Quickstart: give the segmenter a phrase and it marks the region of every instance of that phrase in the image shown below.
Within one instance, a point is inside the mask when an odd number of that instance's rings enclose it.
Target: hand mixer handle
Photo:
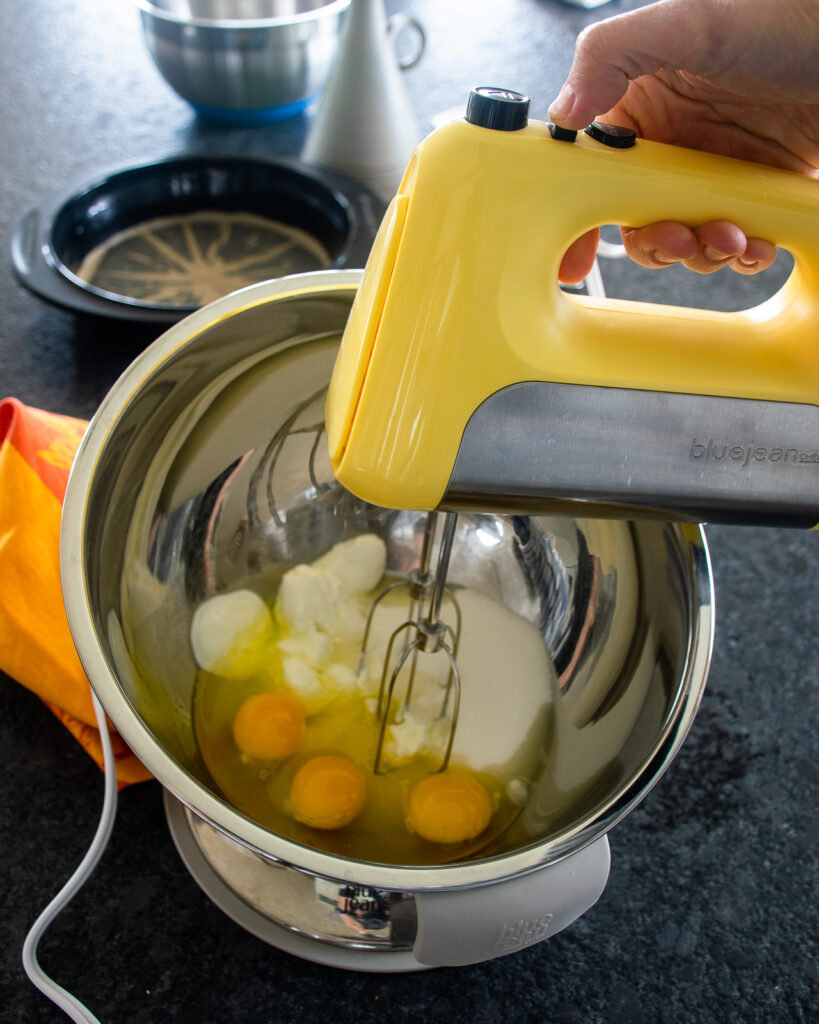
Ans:
[[[573,143],[552,138],[547,125],[533,121],[518,131],[497,131],[457,121],[431,134],[417,149],[374,246],[341,348],[328,399],[328,436],[336,477],[351,490],[375,504],[404,508],[463,507],[546,509],[581,497],[588,512],[616,510],[742,521],[750,499],[749,521],[776,521],[783,491],[782,519],[803,525],[819,521],[819,204],[818,182],[799,174],[641,140],[628,149],[612,148],[581,132]],[[732,313],[566,295],[557,285],[558,264],[573,239],[604,223],[643,224],[668,218],[695,226],[712,219],[733,219],[751,236],[763,237],[791,251],[796,268],[779,293],[755,309]],[[696,458],[709,441],[747,463],[718,480]],[[606,405],[605,432],[595,429],[595,408]],[[516,389],[526,387],[535,400],[518,403]],[[658,466],[664,471],[661,485],[654,486]]]
[[[587,229],[606,223],[636,225],[671,219],[695,226],[718,218],[737,222],[749,236],[764,238],[790,251],[795,261],[794,274],[774,299],[750,311],[731,313],[614,300],[574,299],[553,290],[549,296],[549,314],[558,318],[560,338],[549,342],[537,361],[544,379],[723,396],[815,402],[819,393],[819,192],[816,180],[795,173],[642,140],[629,149],[609,148],[584,133],[572,144],[552,142],[542,185],[558,202],[541,203],[538,238],[513,248],[499,298],[504,302],[510,274],[521,275],[520,307],[522,314],[542,274],[555,281],[559,261],[569,244]],[[517,348],[530,333],[520,318],[509,332]],[[524,357],[532,356],[537,340]]]

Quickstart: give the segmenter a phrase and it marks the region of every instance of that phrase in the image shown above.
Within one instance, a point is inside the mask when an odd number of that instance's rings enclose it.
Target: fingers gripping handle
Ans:
[[[819,181],[806,175],[639,139],[631,149],[613,149],[582,133],[573,144],[556,140],[529,124],[530,137],[517,139],[521,152],[531,156],[510,173],[524,177],[509,191],[536,194],[537,211],[526,210],[515,225],[518,233],[503,271],[497,274],[501,323],[514,351],[537,364],[545,380],[815,403],[819,394],[819,347],[816,342],[816,325],[819,320]],[[760,237],[788,250],[795,259],[795,272],[777,295],[755,308],[737,314],[610,299],[584,299],[562,293],[556,286],[544,297],[543,281],[556,280],[559,263],[567,247],[586,230],[608,223],[637,226],[665,220],[681,221],[693,228],[711,220],[733,220],[750,237]],[[528,349],[525,339],[532,336],[532,295],[540,295],[543,321],[553,325],[554,340]],[[509,164],[495,140],[488,140],[497,160]],[[502,230],[511,231],[508,218]]]
[[[483,887],[416,894],[418,931],[413,953],[420,963],[430,966],[461,966],[481,962],[517,951],[553,935],[574,921],[593,905],[603,892],[608,876],[610,860],[608,840],[605,836],[585,848],[557,863],[520,877]]]
[[[788,170],[637,138],[631,148],[619,149],[601,144],[596,137],[583,133],[571,148],[562,143],[559,151],[550,145],[549,162],[563,182],[553,184],[576,200],[553,213],[564,222],[579,216],[584,228],[605,222],[635,227],[662,220],[680,221],[693,228],[711,220],[734,220],[749,237],[761,237],[792,251],[813,275],[819,274],[819,241],[815,232],[819,219],[819,183],[815,178]],[[560,241],[569,244],[573,239],[571,234]],[[569,147],[575,158],[570,160]]]

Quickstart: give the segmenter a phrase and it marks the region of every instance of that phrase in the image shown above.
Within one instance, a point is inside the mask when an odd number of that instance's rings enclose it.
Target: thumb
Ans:
[[[573,62],[566,82],[549,109],[549,117],[555,123],[567,128],[581,129],[602,113],[611,110],[625,94],[632,79],[655,72],[661,68],[694,70],[691,66],[702,51],[700,29],[692,17],[691,6],[677,0],[660,0],[643,8],[589,26],[578,37]]]

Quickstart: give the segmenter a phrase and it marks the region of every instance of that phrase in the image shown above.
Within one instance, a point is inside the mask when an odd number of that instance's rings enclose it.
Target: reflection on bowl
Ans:
[[[342,20],[351,0],[153,0],[137,0],[146,44],[155,64],[169,85],[202,116],[228,122],[250,124],[281,120],[300,114],[322,91],[337,49]]]

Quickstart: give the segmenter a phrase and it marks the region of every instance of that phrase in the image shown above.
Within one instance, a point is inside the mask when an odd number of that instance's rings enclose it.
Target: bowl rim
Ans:
[[[714,621],[714,584],[703,526],[689,523],[675,524],[687,555],[690,590],[690,632],[684,672],[664,726],[641,770],[591,816],[553,840],[534,841],[524,848],[477,860],[419,866],[386,864],[340,857],[279,836],[250,819],[206,788],[164,749],[135,711],[113,674],[94,624],[84,558],[88,491],[105,445],[120,416],[141,385],[160,370],[167,361],[218,322],[275,299],[282,300],[315,293],[356,292],[363,271],[327,270],[281,278],[252,285],[214,301],[171,327],[137,357],[110,390],[88,426],[71,469],[63,507],[60,538],[60,571],[66,612],[74,643],[91,685],[117,731],[149,771],[177,799],[212,826],[267,859],[310,874],[392,890],[426,892],[472,888],[531,873],[570,856],[602,837],[646,796],[666,770],[689,731],[703,695],[713,647]]]
[[[185,27],[196,27],[216,29],[238,29],[275,28],[315,21],[328,17],[336,17],[350,6],[351,0],[333,0],[318,7],[296,14],[278,16],[263,18],[223,18],[187,17],[159,7],[151,0],[132,0],[143,15]]]
[[[206,174],[210,171],[228,169],[235,173],[267,173],[273,178],[291,179],[292,186],[300,182],[307,188],[315,189],[315,195],[305,194],[304,206],[322,208],[329,218],[329,202],[333,202],[347,222],[347,236],[328,269],[342,266],[351,255],[361,229],[360,216],[354,206],[354,196],[344,193],[342,179],[333,180],[327,169],[312,167],[293,158],[281,157],[273,158],[231,154],[178,153],[160,159],[110,168],[83,182],[80,187],[61,197],[44,227],[41,255],[45,262],[74,286],[97,298],[133,311],[173,314],[183,317],[199,308],[195,305],[164,303],[113,292],[84,279],[66,263],[56,239],[58,231],[70,217],[70,207],[83,205],[94,193],[120,186],[132,187],[133,180],[142,177]],[[207,201],[213,197],[203,196],[191,212],[182,208],[176,216],[194,212],[222,211],[223,207]],[[246,212],[260,216],[251,202],[232,212]],[[118,228],[103,240],[103,244],[114,239],[122,229]],[[327,206],[319,207],[318,192],[324,192]],[[149,214],[140,224],[147,225],[151,219]],[[350,193],[356,183],[350,181]]]
[[[118,297],[110,298],[93,293],[84,281],[81,285],[57,266],[58,254],[52,248],[51,234],[55,220],[66,206],[113,176],[175,161],[181,158],[208,161],[239,160],[257,165],[274,164],[314,177],[339,199],[349,218],[349,239],[329,270],[363,267],[388,203],[359,182],[341,173],[305,164],[297,158],[285,156],[239,155],[219,149],[211,154],[199,151],[173,152],[162,156],[112,165],[104,168],[89,168],[83,173],[74,176],[58,190],[43,197],[23,213],[7,240],[6,253],[11,270],[21,285],[50,304],[89,316],[138,325],[152,324],[159,328],[150,341],[162,330],[190,315],[192,308],[137,306]]]

